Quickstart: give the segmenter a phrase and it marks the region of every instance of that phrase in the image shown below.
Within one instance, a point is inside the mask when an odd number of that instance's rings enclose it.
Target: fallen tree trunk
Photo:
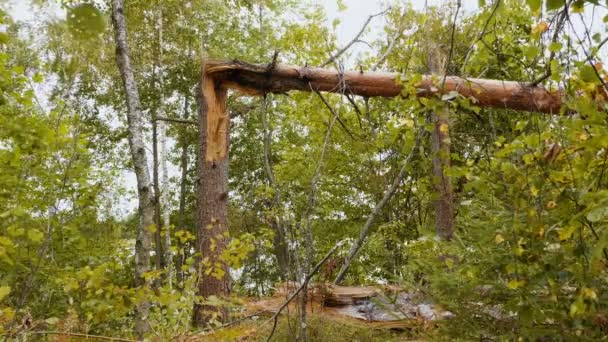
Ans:
[[[423,75],[421,80],[417,83],[415,94],[405,93],[398,73],[351,71],[342,73],[332,69],[303,67],[279,64],[275,65],[257,65],[236,61],[212,61],[206,61],[205,73],[221,83],[225,86],[252,95],[262,95],[266,93],[284,93],[292,90],[333,92],[370,97],[390,97],[414,95],[421,97],[430,97],[443,93],[457,92],[464,97],[472,98],[474,103],[479,106],[545,113],[558,114],[562,104],[563,93],[559,91],[552,91],[540,86],[530,86],[520,82],[470,78],[466,79],[455,76],[446,76],[444,88],[440,86],[444,78],[436,75]]]

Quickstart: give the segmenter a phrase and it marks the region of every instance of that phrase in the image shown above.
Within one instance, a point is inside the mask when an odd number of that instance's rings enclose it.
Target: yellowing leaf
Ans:
[[[571,317],[575,317],[585,312],[585,305],[582,299],[583,298],[578,298],[576,301],[571,304],[569,313]]]
[[[532,33],[533,35],[537,35],[541,34],[545,32],[549,29],[549,25],[547,22],[543,21],[539,23],[532,28]]]
[[[495,242],[496,244],[500,244],[505,241],[504,237],[500,234],[497,234],[495,237]]]
[[[523,280],[512,279],[507,283],[507,287],[510,289],[514,290],[519,288],[525,285],[525,281]]]
[[[526,0],[526,2],[528,5],[531,11],[534,12],[534,13],[539,11],[541,7],[542,3],[542,0]]]
[[[530,193],[533,195],[531,196],[537,197],[539,193],[539,189],[534,186],[531,186],[530,191]]]
[[[595,291],[593,289],[584,287],[581,292],[582,296],[587,299],[591,299],[592,300],[597,301],[597,295]]]
[[[576,226],[572,225],[559,229],[558,232],[559,239],[562,241],[567,240],[570,238],[576,229]]]
[[[0,286],[0,301],[2,300],[10,293],[11,289],[9,286]]]
[[[580,132],[576,134],[576,139],[579,141],[586,141],[588,138],[588,134],[584,132]]]

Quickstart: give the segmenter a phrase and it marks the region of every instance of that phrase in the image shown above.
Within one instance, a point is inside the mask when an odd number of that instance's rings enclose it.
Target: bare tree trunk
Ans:
[[[268,221],[269,224],[275,233],[274,240],[274,251],[280,273],[280,277],[283,281],[288,279],[289,269],[287,238],[285,232],[278,214],[272,211],[281,203],[281,193],[277,186],[272,168],[272,129],[270,124],[267,110],[268,108],[267,103],[268,99],[264,96],[261,114],[263,128],[264,162],[264,166],[269,185],[274,190],[274,197],[269,206],[270,211]]]
[[[124,15],[123,0],[112,0],[112,20],[115,33],[116,59],[123,83],[126,97],[128,126],[128,139],[137,182],[139,210],[139,219],[138,230],[135,247],[135,283],[139,286],[149,286],[143,276],[150,268],[151,234],[149,228],[154,225],[154,211],[155,205],[145,149],[143,133],[143,117],[139,95],[130,60],[127,39],[127,33],[126,20]],[[147,300],[136,304],[135,329],[138,337],[142,338],[149,331],[150,327],[147,317],[149,312],[150,304]]]
[[[160,137],[160,152],[159,161],[162,174],[161,187],[160,203],[162,214],[162,226],[165,230],[164,251],[165,253],[164,258],[167,270],[167,279],[169,288],[173,288],[173,255],[171,249],[171,238],[170,215],[170,210],[168,193],[169,189],[169,181],[167,159],[167,125],[163,120],[158,125]],[[157,28],[158,30],[158,66],[162,66],[163,46],[163,14],[161,8],[158,18]],[[162,109],[164,102],[163,76],[161,71],[159,77],[159,102]]]
[[[228,230],[228,152],[230,119],[226,112],[227,90],[212,78],[203,75],[198,95],[199,109],[199,135],[200,139],[199,170],[197,245],[201,256],[199,267],[198,294],[206,300],[213,296],[220,298],[227,296],[230,291],[228,264],[220,258],[228,241],[225,234]],[[215,313],[224,316],[223,309],[203,304],[195,304],[193,321],[196,326],[203,326]]]
[[[167,270],[167,279],[169,288],[173,288],[174,276],[173,253],[171,249],[172,244],[171,239],[172,232],[170,222],[169,189],[169,181],[167,159],[167,135],[166,137],[167,127],[165,123],[161,123],[160,127],[160,135],[161,139],[160,144],[160,160],[162,176],[161,181],[161,197],[160,202],[162,206],[162,226],[165,231],[164,251],[165,253],[165,262]]]
[[[355,243],[353,244],[345,261],[334,281],[334,284],[339,284],[343,281],[347,271],[352,261],[362,246],[373,223],[384,207],[390,200],[392,198],[404,177],[410,162],[413,157],[419,149],[421,137],[423,129],[419,129],[421,130],[416,134],[415,143],[407,157],[405,158],[397,175],[394,179],[390,187],[387,189],[382,198],[377,204],[360,231],[359,237]]]
[[[162,227],[160,207],[160,195],[159,172],[158,168],[159,164],[158,149],[158,122],[156,119],[156,113],[153,113],[152,121],[153,151],[153,173],[154,195],[154,200],[155,204],[154,215],[155,228],[154,232],[155,246],[156,247],[155,254],[156,269],[161,270],[163,267],[163,261],[162,238],[161,233]],[[155,112],[158,109],[154,109]]]
[[[183,139],[181,148],[180,163],[181,174],[178,216],[178,223],[177,225],[179,230],[185,230],[185,218],[186,196],[186,188],[188,168],[188,146],[185,138]],[[185,251],[184,249],[178,257],[176,264],[177,282],[178,286],[181,287],[183,282],[183,273],[182,266],[185,261]],[[189,116],[189,96],[186,95],[184,99],[184,110],[183,117],[186,121]],[[182,246],[178,243],[178,250],[181,250]]]
[[[435,202],[435,215],[436,231],[439,237],[448,241],[452,239],[454,230],[454,216],[453,191],[451,182],[449,178],[448,172],[451,165],[449,127],[449,109],[446,104],[438,113],[432,113],[431,117],[434,124],[434,129],[432,133],[433,183],[438,196]]]
[[[454,228],[454,216],[453,191],[451,181],[449,177],[449,170],[451,166],[450,145],[451,145],[449,132],[450,128],[449,121],[449,115],[450,111],[447,103],[443,103],[441,108],[430,113],[430,120],[434,127],[431,137],[431,149],[433,169],[433,184],[436,192],[435,207],[435,226],[437,235],[442,239],[448,241],[452,239]],[[446,71],[450,62],[449,57],[446,61],[442,59],[442,53],[438,47],[432,45],[428,47],[429,51],[428,56],[428,67],[430,71],[441,76],[444,79],[439,87],[443,89],[447,80]]]

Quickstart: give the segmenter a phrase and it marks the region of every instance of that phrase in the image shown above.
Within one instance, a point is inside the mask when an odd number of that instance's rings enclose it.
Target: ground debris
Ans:
[[[370,325],[374,328],[385,329],[404,329],[423,323],[451,317],[452,313],[442,310],[436,305],[424,299],[419,293],[394,286],[338,286],[327,284],[316,284],[310,287],[308,310],[313,313],[322,313],[330,316],[353,320]],[[277,291],[274,296],[260,299],[247,303],[247,312],[254,312],[263,310],[276,311],[284,301],[298,286],[294,283],[284,283],[277,287]]]

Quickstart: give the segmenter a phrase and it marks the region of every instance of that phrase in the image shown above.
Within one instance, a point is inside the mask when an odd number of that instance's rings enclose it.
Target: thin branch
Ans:
[[[324,67],[328,65],[333,62],[348,50],[351,46],[357,42],[363,42],[359,39],[373,18],[386,14],[391,8],[391,6],[385,10],[379,13],[374,14],[369,16],[356,36],[345,46],[333,55],[325,62],[320,67]]]
[[[567,20],[570,25],[585,56],[588,63],[592,68],[596,76],[601,83],[604,89],[604,93],[608,93],[608,85],[599,73],[594,63],[594,58],[589,53],[585,47],[583,42],[577,32],[575,27],[570,18],[567,11],[566,12]]]
[[[395,35],[389,42],[386,50],[383,54],[374,65],[371,69],[372,71],[376,71],[385,61],[388,57],[394,48],[397,42],[402,36],[405,29],[404,24],[407,11],[404,11],[400,19],[399,27]]]
[[[320,92],[315,90],[316,95],[317,94],[331,114],[335,117],[342,127],[349,135],[353,140],[355,139],[354,135],[348,128],[335,111],[330,105],[325,98]]]
[[[455,35],[458,15],[462,5],[461,0],[457,0],[457,6],[454,17],[452,25],[450,48],[448,56],[446,63],[444,67],[444,74],[440,90],[443,92],[445,85],[446,80],[449,67],[452,61],[453,54],[455,42]]]
[[[363,114],[351,95],[349,94],[345,94],[345,96],[350,103],[353,107],[357,116],[358,122],[360,129],[363,129],[361,118],[362,115],[363,117]]]
[[[197,121],[184,119],[174,118],[164,117],[156,116],[155,119],[157,121],[163,121],[177,123],[185,124],[198,125],[198,123]]]
[[[276,329],[278,322],[278,318],[280,314],[289,304],[292,300],[296,298],[299,293],[306,287],[314,275],[318,272],[321,267],[336,251],[339,248],[344,244],[345,240],[340,240],[324,257],[313,269],[304,280],[302,284],[281,306],[273,316],[267,321],[261,325],[264,325],[271,321],[274,321],[272,330],[266,341],[270,341]]]
[[[469,48],[466,54],[465,59],[461,68],[461,71],[464,75],[464,69],[465,69],[471,55],[473,51],[474,47],[478,42],[482,40],[486,33],[489,26],[490,21],[493,19],[501,2],[501,0],[497,0],[495,5],[490,15],[485,23],[483,28],[478,37]]]
[[[557,15],[556,20],[556,25],[554,33],[551,40],[551,44],[555,43],[559,37],[559,33],[560,33],[564,26],[565,21],[567,17],[568,6],[572,3],[570,2],[564,5],[565,6],[563,10]],[[529,86],[533,87],[538,85],[543,82],[547,79],[552,76],[551,65],[550,67],[552,61],[555,57],[556,51],[551,51],[547,62],[545,66],[545,73],[539,77],[535,80],[529,83]]]

